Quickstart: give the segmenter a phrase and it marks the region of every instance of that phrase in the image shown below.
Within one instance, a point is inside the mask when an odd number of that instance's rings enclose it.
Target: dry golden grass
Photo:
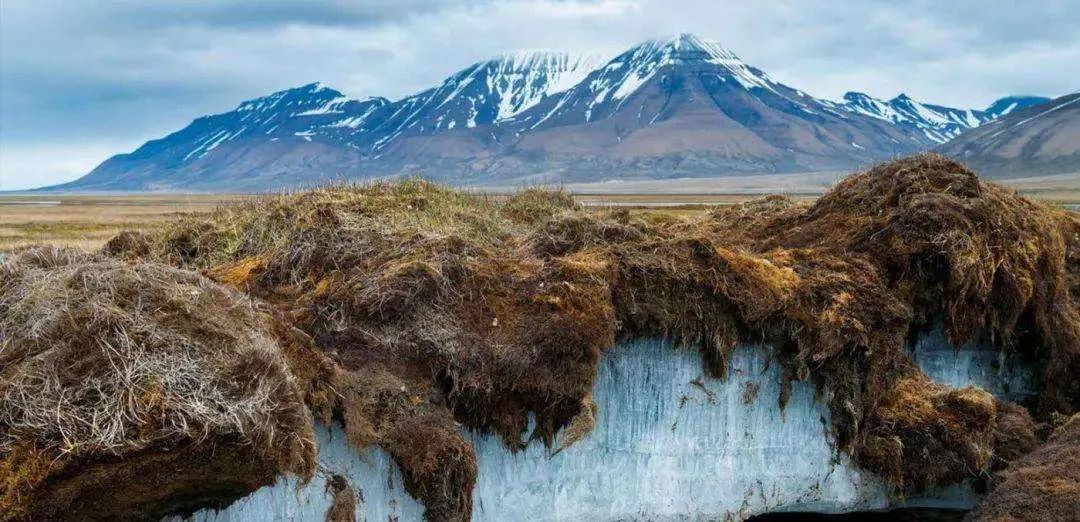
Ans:
[[[315,448],[309,412],[273,330],[273,320],[262,304],[189,271],[148,263],[131,264],[69,249],[45,246],[25,250],[0,260],[0,520],[154,519],[169,512],[169,507],[152,508],[155,492],[141,499],[130,488],[167,479],[136,471],[104,482],[124,493],[117,507],[133,498],[150,509],[143,517],[126,508],[92,506],[96,484],[104,483],[86,478],[75,490],[87,496],[74,500],[63,474],[87,477],[124,469],[143,458],[178,458],[183,448],[219,444],[270,470],[254,477],[247,468],[237,473],[243,486],[231,496],[242,496],[285,471],[309,478],[314,471]],[[155,466],[175,487],[177,467]]]
[[[129,196],[0,196],[0,251],[27,245],[45,243],[94,251],[121,230],[138,230],[151,231],[163,222],[171,220],[182,214],[207,213],[222,204],[241,199],[243,196],[213,195],[151,195]]]
[[[97,195],[93,196],[45,195],[14,195],[0,196],[0,251],[35,244],[50,244],[77,248],[88,251],[96,250],[122,230],[152,231],[162,224],[184,214],[206,214],[220,206],[244,200],[246,196],[205,194],[193,195],[174,194],[162,195]],[[660,214],[676,217],[696,217],[714,207],[738,204],[757,198],[760,194],[620,194],[612,195],[576,194],[573,198],[584,207],[599,209],[625,208],[633,215]],[[1080,204],[1080,190],[1052,189],[1021,191],[1025,195],[1054,204],[1075,206]],[[811,194],[791,195],[795,201],[813,202],[819,196]],[[509,197],[497,195],[491,198],[498,201]]]

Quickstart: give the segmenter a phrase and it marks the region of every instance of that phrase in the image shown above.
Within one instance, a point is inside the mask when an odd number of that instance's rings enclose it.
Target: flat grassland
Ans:
[[[180,215],[207,213],[222,205],[252,197],[241,195],[220,195],[149,194],[145,195],[0,195],[0,251],[33,244],[54,244],[93,250],[122,230],[151,230]],[[680,215],[690,215],[703,212],[712,206],[736,204],[762,196],[759,194],[598,194],[578,193],[573,196],[583,205],[592,208],[614,207],[627,208],[634,212],[662,212]],[[1080,189],[1035,189],[1020,191],[1034,198],[1080,211]],[[788,194],[795,199],[812,200],[818,196],[812,193]]]
[[[104,242],[122,230],[150,230],[182,214],[209,212],[221,205],[244,196],[218,195],[126,195],[104,196],[38,195],[0,195],[0,251],[27,245],[48,243],[82,248],[88,250],[99,248]]]

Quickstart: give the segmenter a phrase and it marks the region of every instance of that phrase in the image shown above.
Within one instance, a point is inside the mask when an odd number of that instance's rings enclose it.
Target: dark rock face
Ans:
[[[819,99],[782,84],[717,45],[687,34],[642,43],[606,62],[556,53],[518,53],[471,65],[432,88],[394,102],[379,97],[356,101],[320,84],[311,84],[245,102],[231,112],[198,118],[182,130],[105,161],[85,177],[51,190],[134,190],[255,191],[283,187],[301,187],[334,180],[419,175],[456,185],[502,185],[847,170],[929,148],[1038,98],[1016,97],[1001,100],[986,111],[964,110],[918,103],[903,94],[887,102],[851,92],[840,102]]]

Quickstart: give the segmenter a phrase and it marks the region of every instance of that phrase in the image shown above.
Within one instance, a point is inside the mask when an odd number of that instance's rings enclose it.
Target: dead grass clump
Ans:
[[[1014,461],[995,477],[995,484],[978,507],[969,514],[966,520],[981,521],[1019,520],[1064,521],[1075,520],[1080,510],[1080,415],[1074,415],[1067,422],[1056,430],[1046,442],[1027,455]]]
[[[1004,187],[980,182],[973,172],[953,161],[933,154],[904,158],[848,177],[804,212],[784,215],[754,238],[758,244],[813,248],[837,254],[863,257],[877,267],[887,288],[912,306],[917,324],[925,325],[941,317],[953,343],[959,345],[980,333],[986,333],[1000,350],[1024,350],[1040,360],[1054,360],[1045,369],[1041,411],[1072,411],[1080,401],[1080,385],[1074,377],[1080,369],[1080,306],[1073,300],[1071,288],[1076,272],[1075,253],[1079,246],[1077,218],[1069,212],[1029,200]]]
[[[151,250],[150,239],[149,235],[144,232],[136,231],[123,231],[107,241],[102,248],[103,253],[111,257],[118,258],[135,259],[140,258],[149,254]]]
[[[997,406],[994,398],[986,392],[972,387],[953,389],[934,383],[918,372],[910,377],[899,380],[890,388],[877,408],[872,409],[868,425],[874,427],[865,433],[866,443],[860,445],[858,457],[865,462],[872,462],[894,483],[906,490],[921,491],[934,486],[960,481],[971,476],[971,471],[987,469],[993,452],[993,431],[997,414]]]
[[[582,211],[554,216],[540,224],[528,237],[526,241],[538,256],[563,256],[590,247],[645,239],[644,223],[630,223],[629,214],[614,214],[615,220]]]
[[[312,408],[341,419],[355,448],[378,443],[402,466],[409,492],[424,501],[430,519],[468,519],[476,462],[456,423],[498,434],[511,450],[536,439],[558,450],[589,433],[596,408],[588,399],[601,357],[617,338],[664,337],[701,350],[708,371],[723,377],[731,350],[740,342],[765,342],[775,346],[787,379],[811,379],[829,405],[838,446],[909,493],[985,473],[996,450],[1006,460],[1024,446],[1025,419],[977,389],[950,390],[931,384],[904,353],[909,334],[941,317],[955,342],[985,331],[1002,350],[1024,349],[1048,367],[1044,410],[1072,411],[1077,402],[1078,327],[1073,254],[1077,246],[1075,219],[998,187],[979,183],[970,170],[937,156],[916,156],[855,174],[811,206],[776,197],[714,211],[702,219],[632,218],[625,212],[583,213],[564,193],[526,192],[503,203],[419,181],[336,187],[247,202],[203,218],[182,220],[152,239],[150,257],[196,269],[274,304],[282,323],[297,327],[284,351]]]
[[[355,522],[356,497],[356,493],[343,476],[335,474],[328,478],[324,490],[332,495],[332,502],[330,507],[325,514],[325,522]]]
[[[239,489],[235,495],[243,495],[282,472],[310,475],[314,464],[314,447],[308,410],[269,330],[267,316],[248,298],[226,290],[198,274],[154,264],[128,264],[50,248],[24,250],[3,260],[0,278],[0,467],[18,470],[0,493],[2,518],[72,516],[88,497],[67,478],[78,470],[127,482],[148,480],[146,475],[118,475],[112,468],[123,469],[129,461],[158,460],[158,451],[182,453],[193,446],[227,446],[264,472],[260,475],[235,479],[252,487]],[[159,499],[161,509],[171,509],[167,499]]]
[[[532,187],[516,193],[500,206],[499,213],[515,223],[527,225],[540,223],[569,211],[580,210],[580,206],[569,193],[561,189],[551,190]]]
[[[1038,442],[1035,431],[1035,425],[1028,410],[1016,404],[1000,400],[997,405],[997,417],[994,429],[993,468],[1000,469],[1034,449]]]

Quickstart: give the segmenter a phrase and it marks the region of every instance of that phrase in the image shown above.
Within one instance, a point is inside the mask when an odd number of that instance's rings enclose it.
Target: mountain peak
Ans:
[[[687,33],[681,33],[670,37],[645,41],[614,58],[605,69],[616,73],[626,67],[622,74],[626,74],[627,81],[611,92],[617,98],[621,98],[665,66],[681,66],[688,65],[709,67],[723,77],[733,80],[746,89],[760,88],[771,90],[774,83],[765,73],[745,63],[732,52],[718,44]]]
[[[261,111],[275,109],[283,102],[298,107],[311,108],[307,106],[320,105],[333,101],[339,103],[349,100],[340,92],[328,87],[321,82],[313,82],[302,86],[285,89],[274,92],[268,95],[248,100],[241,103],[234,110],[238,112]]]
[[[539,69],[562,71],[590,67],[597,64],[599,58],[594,55],[579,55],[566,52],[543,49],[536,50],[523,50],[509,53],[505,53],[484,62],[480,62],[478,66],[486,66],[508,72],[521,72]]]
[[[698,50],[705,50],[709,45],[709,43],[693,34],[684,32],[675,35],[669,39],[670,43],[677,49]]]
[[[718,63],[724,61],[733,61],[741,63],[736,55],[715,42],[709,41],[689,33],[681,33],[665,38],[655,39],[647,41],[633,48],[630,52],[644,53],[653,56],[656,60],[675,63],[699,61]]]

